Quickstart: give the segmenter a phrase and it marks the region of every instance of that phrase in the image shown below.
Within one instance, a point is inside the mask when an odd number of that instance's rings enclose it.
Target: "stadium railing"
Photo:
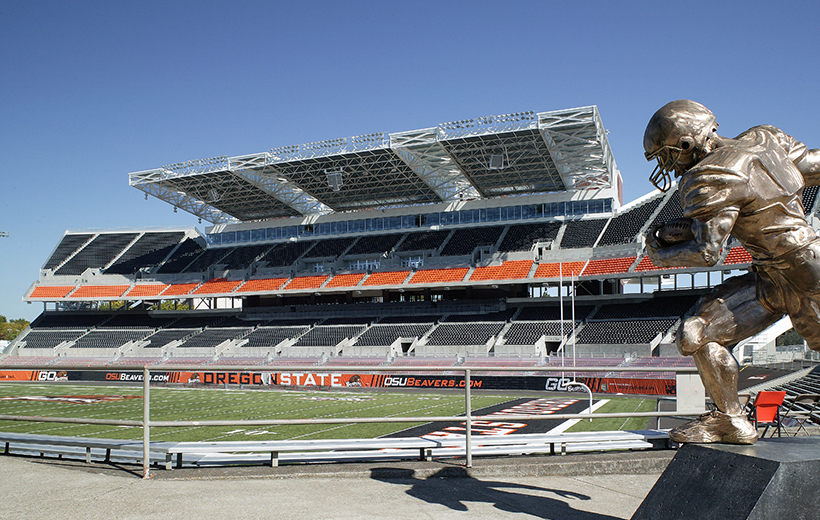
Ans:
[[[464,443],[456,443],[465,458],[465,465],[471,468],[473,451],[472,430],[474,421],[497,421],[497,416],[473,415],[471,401],[471,377],[473,372],[485,372],[487,367],[466,365],[442,367],[422,366],[368,367],[368,372],[375,373],[406,372],[459,372],[463,374],[463,387],[465,399],[465,415],[449,416],[391,417],[368,417],[244,420],[192,420],[156,421],[151,419],[151,372],[169,371],[216,372],[226,371],[263,372],[276,372],[278,367],[287,372],[344,372],[361,373],[362,366],[305,366],[289,365],[280,367],[268,365],[262,371],[258,365],[192,366],[176,365],[143,366],[142,383],[143,416],[142,421],[67,417],[0,415],[0,421],[13,421],[88,424],[139,427],[143,428],[142,452],[143,478],[150,478],[151,450],[165,452],[166,468],[170,469],[171,453],[181,453],[182,448],[173,451],[170,446],[183,443],[151,443],[151,428],[226,426],[254,426],[340,424],[381,423],[462,422],[466,425]],[[564,414],[552,414],[549,418],[562,420],[655,417],[687,417],[692,415],[692,410],[666,412],[592,413],[591,407],[586,413]],[[574,366],[492,367],[495,372],[535,372],[558,373],[569,382]],[[657,372],[657,367],[584,366],[583,372]],[[133,366],[107,366],[84,366],[83,371],[98,371],[133,370]],[[504,414],[504,421],[543,419],[542,415],[522,414],[516,415]],[[86,456],[90,458],[90,448],[96,446],[98,439],[76,439],[73,445],[86,447]],[[685,375],[698,372],[695,367],[667,367],[664,371]],[[104,446],[108,449],[120,448],[134,451],[135,441],[120,441],[118,446]],[[561,452],[566,453],[566,440],[561,441],[556,438],[541,441],[551,444],[562,441]],[[26,370],[52,370],[54,366],[25,366]],[[21,370],[20,366],[4,365],[0,369]],[[414,447],[419,449],[430,447],[426,445]],[[585,437],[578,442],[589,442]],[[486,445],[486,439],[481,439],[481,444]],[[9,440],[5,440],[7,452]],[[554,453],[554,445],[549,450]]]

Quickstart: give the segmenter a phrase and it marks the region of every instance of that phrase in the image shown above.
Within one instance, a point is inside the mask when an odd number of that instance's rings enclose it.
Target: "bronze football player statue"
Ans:
[[[678,100],[667,104],[653,115],[644,134],[645,157],[658,163],[649,180],[661,191],[667,191],[672,183],[670,172],[680,178],[679,187],[685,218],[653,227],[646,235],[646,250],[656,266],[703,267],[715,266],[730,235],[739,241],[754,257],[750,273],[728,279],[699,301],[694,316],[685,319],[677,333],[676,342],[681,354],[693,356],[705,389],[718,409],[670,431],[670,438],[677,442],[751,444],[757,441],[757,430],[744,413],[738,398],[738,365],[730,350],[740,341],[761,332],[788,313],[796,330],[813,350],[820,350],[820,241],[806,218],[801,200],[804,185],[820,185],[820,149],[811,149],[773,126],[755,126],[733,139],[718,136],[715,115],[701,104],[688,100]]]

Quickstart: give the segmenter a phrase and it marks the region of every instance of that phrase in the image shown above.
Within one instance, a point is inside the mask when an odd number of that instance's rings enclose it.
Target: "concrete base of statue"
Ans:
[[[721,444],[687,444],[682,446],[633,516],[631,520],[672,520],[676,519],[725,520],[817,519],[820,511],[820,437],[777,437],[758,440],[755,445],[748,446]]]

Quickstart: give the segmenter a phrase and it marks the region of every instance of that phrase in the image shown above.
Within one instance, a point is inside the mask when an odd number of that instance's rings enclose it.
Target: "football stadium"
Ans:
[[[623,184],[596,106],[571,109],[476,117],[409,131],[377,133],[281,147],[237,157],[222,156],[167,165],[127,175],[131,186],[199,219],[200,227],[66,230],[22,298],[43,307],[41,315],[0,354],[0,392],[7,401],[26,403],[7,414],[44,416],[55,412],[35,399],[22,400],[19,381],[36,382],[38,393],[71,393],[77,398],[109,400],[111,419],[138,422],[142,407],[129,399],[153,385],[155,418],[199,420],[206,416],[236,419],[338,417],[327,407],[341,403],[359,417],[410,416],[453,416],[463,411],[464,386],[475,391],[474,411],[505,416],[583,412],[585,399],[634,402],[615,411],[652,412],[675,400],[679,373],[695,374],[693,359],[679,355],[674,340],[678,325],[700,298],[723,280],[751,268],[751,254],[730,238],[714,268],[662,268],[654,265],[644,250],[644,233],[656,224],[684,216],[676,188],[624,202]],[[736,344],[733,353],[742,366],[740,392],[780,388],[792,395],[820,392],[820,374],[802,342],[782,344],[792,324],[787,316],[761,334]],[[386,427],[382,425],[343,431],[292,426],[277,433],[257,428],[259,439],[363,437],[441,437],[460,429],[459,422],[426,428],[423,420]],[[5,415],[0,430],[21,435],[40,433],[139,439],[142,434],[100,427],[36,430]],[[245,439],[248,431],[227,433],[214,427],[183,437],[154,433],[160,439],[192,442]],[[816,230],[817,186],[803,191],[802,205]],[[163,393],[184,391],[197,399],[173,398],[177,408],[162,410]],[[220,389],[234,389],[233,408],[212,401]],[[557,425],[534,422],[517,433],[545,434]],[[638,416],[638,422],[619,429],[645,429],[651,418]],[[610,450],[653,445],[648,437],[642,445],[612,444]],[[121,384],[114,400],[105,384]],[[390,402],[378,406],[367,401],[377,395]],[[811,412],[803,427],[818,421],[818,412]],[[276,397],[250,390],[282,390]],[[408,453],[427,449],[408,443]]]

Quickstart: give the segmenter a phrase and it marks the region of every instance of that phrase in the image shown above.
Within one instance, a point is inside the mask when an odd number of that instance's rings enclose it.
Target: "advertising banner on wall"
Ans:
[[[272,386],[325,389],[330,388],[355,388],[360,387],[410,389],[464,389],[465,381],[463,375],[361,374],[322,372],[205,372],[170,371],[151,373],[151,383],[170,384],[268,387]],[[79,382],[104,382],[143,383],[143,371],[103,371],[61,370],[46,371],[34,370],[0,370],[0,381]],[[578,387],[572,387],[570,378],[557,376],[517,376],[473,375],[470,382],[471,388],[495,390],[556,391],[586,391]],[[654,395],[675,395],[676,384],[674,379],[620,378],[608,377],[581,377],[576,379],[596,393]]]

